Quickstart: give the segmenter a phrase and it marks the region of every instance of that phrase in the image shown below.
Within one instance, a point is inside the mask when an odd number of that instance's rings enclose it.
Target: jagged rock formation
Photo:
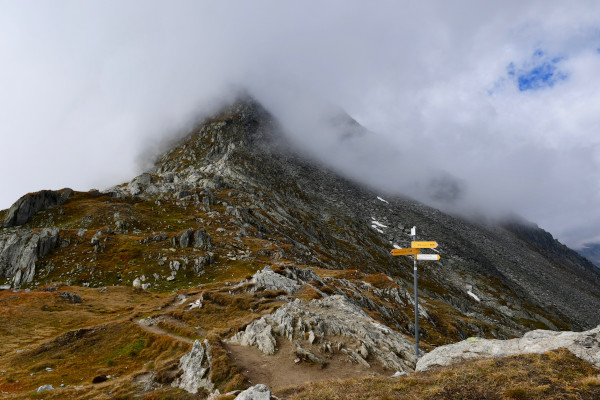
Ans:
[[[411,370],[414,366],[414,356],[411,342],[405,337],[372,319],[360,308],[356,306],[340,295],[334,295],[321,300],[314,300],[310,302],[304,302],[298,299],[279,308],[275,313],[261,318],[248,325],[245,330],[232,337],[229,341],[246,346],[257,346],[264,354],[275,354],[278,336],[293,341],[305,341],[307,337],[310,344],[318,346],[322,354],[345,353],[352,362],[369,366],[368,360],[372,360],[387,368],[397,371]],[[305,355],[311,354],[304,351]]]
[[[254,285],[253,291],[260,290],[269,290],[276,291],[281,290],[285,291],[288,295],[300,289],[301,286],[293,279],[291,279],[276,273],[270,267],[265,267],[264,269],[256,273],[249,282],[250,284]]]
[[[191,351],[182,357],[179,364],[182,374],[177,382],[174,382],[174,386],[181,388],[192,394],[196,394],[199,388],[203,388],[210,392],[214,387],[210,377],[211,371],[211,363],[210,346],[207,340],[203,342],[195,340]]]
[[[578,357],[590,363],[600,367],[600,326],[594,329],[582,332],[560,332],[544,330],[535,330],[527,333],[521,338],[506,340],[489,340],[478,338],[471,338],[454,344],[438,347],[418,360],[416,371],[424,371],[437,366],[446,366],[466,360],[487,357],[503,357],[520,354],[535,353],[540,354],[560,348],[566,348]]]
[[[59,229],[53,228],[47,228],[36,232],[32,230],[19,230],[11,232],[0,233],[0,276],[7,278],[12,278],[12,286],[19,287],[24,283],[32,281],[36,270],[36,262],[60,245]]]
[[[16,227],[27,223],[33,215],[41,210],[44,210],[54,206],[64,204],[72,193],[72,189],[64,189],[59,191],[45,190],[35,193],[28,194],[22,197],[11,206],[6,215],[3,224],[4,228]]]

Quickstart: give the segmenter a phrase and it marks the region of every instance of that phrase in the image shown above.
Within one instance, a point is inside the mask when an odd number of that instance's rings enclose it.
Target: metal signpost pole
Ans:
[[[417,281],[418,277],[417,272],[417,256],[415,253],[414,258],[414,293],[415,315],[415,347],[416,361],[419,357],[419,337],[418,314],[418,288]],[[413,242],[417,242],[416,230],[416,226],[412,228],[411,234]]]
[[[407,255],[414,255],[414,287],[415,325],[415,351],[416,361],[419,357],[419,337],[418,314],[418,275],[417,262],[418,260],[427,261],[440,261],[440,254],[424,254],[420,252],[420,249],[434,249],[438,247],[438,243],[435,241],[425,241],[417,242],[416,227],[415,225],[411,230],[412,241],[411,244],[411,248],[400,248],[396,245],[393,246],[396,247],[389,252],[394,256]]]

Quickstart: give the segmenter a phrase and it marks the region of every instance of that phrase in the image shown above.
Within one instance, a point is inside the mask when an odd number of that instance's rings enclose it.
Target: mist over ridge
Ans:
[[[0,50],[5,61],[0,65],[1,106],[4,111],[0,124],[5,155],[0,162],[3,171],[18,169],[18,173],[3,174],[0,208],[6,208],[24,193],[45,188],[73,187],[77,189],[102,188],[130,179],[148,166],[142,154],[156,154],[155,143],[166,143],[233,98],[242,86],[275,115],[293,141],[346,175],[388,193],[407,195],[437,207],[498,214],[511,210],[538,224],[572,247],[599,240],[600,138],[597,134],[600,82],[596,75],[600,63],[599,6],[591,2],[566,6],[559,2],[496,2],[483,4],[428,2],[417,5],[384,1],[369,5],[356,1],[308,2],[292,5],[274,1],[223,5],[184,1],[167,6],[159,2],[104,2],[98,5],[66,2],[51,6],[39,1],[32,8],[15,3],[4,5],[0,18]],[[340,132],[325,116],[342,109],[370,132],[339,141]]]

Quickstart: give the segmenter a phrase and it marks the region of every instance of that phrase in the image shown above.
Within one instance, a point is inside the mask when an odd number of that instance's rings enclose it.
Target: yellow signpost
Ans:
[[[411,248],[436,248],[438,247],[438,243],[435,241],[412,241],[411,244]]]
[[[418,314],[418,289],[417,260],[428,261],[436,261],[440,259],[440,254],[421,254],[419,249],[426,248],[434,249],[438,247],[438,243],[435,241],[416,241],[417,238],[416,233],[416,227],[411,228],[411,235],[413,240],[411,243],[411,248],[399,249],[394,249],[390,252],[393,256],[408,255],[414,255],[414,295],[415,299],[414,303],[415,313],[415,351],[417,361],[419,356],[419,337]]]
[[[416,255],[420,253],[420,250],[417,248],[405,248],[401,249],[395,249],[391,250],[391,254],[394,256],[407,255]]]

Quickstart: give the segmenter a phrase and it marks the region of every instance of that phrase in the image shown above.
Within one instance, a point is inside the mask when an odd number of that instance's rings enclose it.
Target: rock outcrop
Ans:
[[[277,337],[283,337],[291,341],[306,342],[317,347],[319,352],[325,356],[337,353],[343,353],[353,362],[369,366],[369,362],[376,362],[387,368],[397,371],[413,370],[415,364],[413,346],[406,337],[379,323],[366,314],[361,308],[353,304],[345,296],[336,295],[320,300],[305,302],[298,299],[284,305],[271,314],[254,321],[228,341],[246,346],[255,346],[266,354],[274,354],[277,350]]]
[[[188,353],[181,357],[179,367],[183,372],[178,381],[174,385],[193,394],[197,393],[199,388],[203,388],[210,392],[214,387],[210,378],[211,368],[211,361],[210,346],[207,340],[201,341],[195,340],[192,350]]]
[[[271,395],[270,391],[267,386],[262,384],[258,384],[247,389],[237,395],[234,400],[271,400]]]
[[[494,340],[471,338],[457,343],[438,347],[418,360],[416,371],[424,371],[437,366],[447,366],[465,360],[488,357],[504,357],[514,355],[532,353],[543,353],[560,348],[565,348],[581,359],[600,367],[600,325],[596,328],[583,332],[536,330],[527,333],[521,338],[506,340]]]
[[[0,234],[0,277],[12,278],[13,287],[19,287],[24,283],[31,282],[35,274],[36,262],[60,245],[59,229],[55,228],[45,228],[36,232],[32,230],[19,230]]]
[[[256,272],[250,281],[251,284],[254,284],[254,288],[250,291],[263,290],[275,291],[282,290],[288,294],[291,294],[301,288],[297,281],[286,277],[276,273],[269,267],[266,267],[262,270]]]
[[[38,212],[58,205],[64,204],[73,192],[71,189],[63,189],[59,191],[45,190],[28,194],[22,197],[13,204],[8,211],[3,222],[3,227],[6,228],[14,227],[22,225],[28,222],[33,215]]]

